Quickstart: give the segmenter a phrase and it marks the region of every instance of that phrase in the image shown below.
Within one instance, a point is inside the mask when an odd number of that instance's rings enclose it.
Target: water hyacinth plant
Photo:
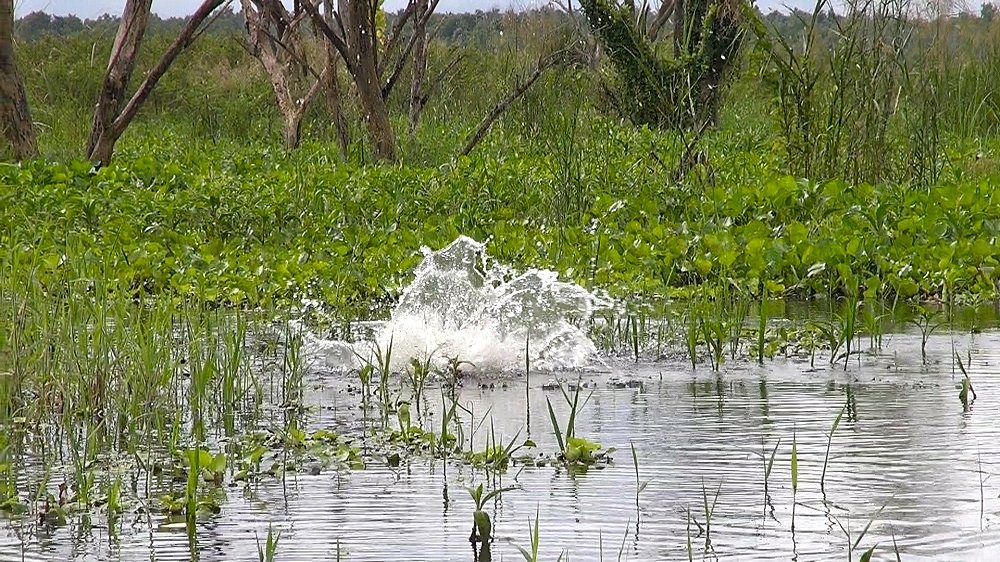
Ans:
[[[579,410],[583,408],[589,400],[589,396],[580,404],[580,395],[582,391],[582,379],[576,382],[571,392],[567,390],[564,384],[559,383],[559,389],[569,408],[569,414],[565,424],[561,426],[550,400],[546,399],[550,420],[559,450],[558,458],[569,466],[576,466],[585,467],[600,462],[609,462],[612,449],[601,451],[603,447],[598,443],[593,442],[576,434],[576,421]]]

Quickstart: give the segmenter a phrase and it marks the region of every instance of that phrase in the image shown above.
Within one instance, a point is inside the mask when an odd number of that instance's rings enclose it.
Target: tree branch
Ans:
[[[213,11],[228,0],[205,0],[190,18],[182,31],[153,68],[147,74],[145,78],[119,115],[110,126],[113,137],[119,137],[134,117],[159,80],[166,72],[178,55],[184,50],[203,22]]]
[[[387,99],[399,78],[408,61],[416,43],[417,37],[416,29],[426,29],[426,24],[429,20],[440,0],[433,0],[429,3],[428,8],[423,17],[414,27],[415,31],[410,37],[403,51],[399,56],[393,66],[392,72],[382,87],[382,93],[383,99]],[[388,60],[388,50],[383,58],[383,61]],[[379,72],[380,77],[385,72],[383,67]]]
[[[561,60],[564,55],[564,51],[560,51],[540,60],[532,75],[498,103],[484,118],[475,131],[468,139],[460,154],[466,156],[481,142],[495,121],[505,113],[513,103],[526,93],[535,82],[541,77],[543,73]]]
[[[429,82],[427,87],[421,98],[421,106],[425,105],[431,96],[435,93],[449,73],[464,59],[465,55],[464,53],[459,53]]]
[[[340,54],[348,68],[353,74],[353,70],[356,64],[350,55],[350,50],[344,38],[333,30],[327,22],[320,14],[315,5],[308,1],[302,4],[311,18],[315,27],[327,38]]]
[[[659,9],[653,21],[650,25],[647,32],[648,36],[651,41],[657,40],[661,31],[663,30],[665,25],[673,14],[677,3],[675,0],[663,0]]]
[[[385,68],[385,64],[390,58],[399,45],[403,28],[412,16],[418,3],[413,0],[409,0],[405,8],[399,15],[391,30],[378,70],[379,75],[383,75]]]

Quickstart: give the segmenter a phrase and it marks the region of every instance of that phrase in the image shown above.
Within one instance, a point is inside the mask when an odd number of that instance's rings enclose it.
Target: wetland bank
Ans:
[[[828,560],[993,560],[1000,557],[1000,333],[998,305],[1000,22],[991,3],[975,15],[887,0],[764,15],[737,1],[685,2],[705,12],[600,0],[527,11],[440,14],[431,7],[387,14],[366,0],[371,10],[348,26],[366,26],[380,90],[372,97],[351,58],[325,48],[330,36],[305,4],[282,25],[315,25],[272,53],[266,34],[250,35],[242,12],[219,11],[207,30],[180,42],[184,50],[127,120],[81,119],[96,111],[118,109],[104,77],[119,21],[29,15],[13,26],[36,149],[0,165],[0,560]],[[152,19],[134,73],[147,80],[185,22]],[[242,2],[262,18],[281,11],[275,1]],[[286,77],[293,92],[280,92],[274,74],[295,67]],[[286,65],[260,65],[267,51]]]

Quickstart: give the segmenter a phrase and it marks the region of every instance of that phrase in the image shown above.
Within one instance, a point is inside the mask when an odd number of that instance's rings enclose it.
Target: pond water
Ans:
[[[489,506],[495,525],[494,560],[521,560],[515,545],[530,546],[529,521],[538,513],[542,560],[554,560],[565,550],[571,560],[601,560],[628,560],[687,560],[689,528],[693,558],[720,560],[816,560],[847,556],[849,544],[873,521],[852,559],[877,542],[875,560],[894,560],[893,539],[903,560],[997,560],[1000,553],[1000,368],[1000,333],[989,331],[978,334],[941,334],[930,339],[927,365],[921,364],[919,335],[902,333],[887,337],[887,352],[867,354],[849,364],[812,369],[800,362],[773,362],[764,367],[733,363],[718,373],[662,362],[616,364],[610,372],[585,374],[597,387],[578,419],[577,432],[616,450],[611,467],[573,474],[556,467],[511,467],[502,484],[517,487]],[[199,523],[193,546],[182,525],[168,525],[160,514],[125,516],[113,533],[98,520],[50,527],[14,521],[0,535],[0,560],[189,560],[256,560],[255,534],[263,540],[271,523],[281,532],[277,560],[429,561],[474,559],[469,541],[473,504],[464,488],[485,480],[483,474],[458,464],[448,466],[419,460],[395,469],[373,463],[365,470],[295,475],[231,489],[220,513]],[[560,392],[542,389],[550,376],[536,374],[528,381],[510,377],[490,390],[468,381],[460,399],[481,417],[491,407],[492,430],[506,438],[529,435],[544,452],[556,448],[544,400],[549,397],[560,416],[567,411]],[[318,427],[343,427],[358,417],[343,378],[317,367],[309,373],[310,402],[323,406],[311,422]],[[953,347],[969,356],[977,398],[971,410],[962,411],[951,360]],[[829,429],[850,391],[854,406],[834,433],[823,495],[819,486]],[[793,534],[790,459],[793,433],[798,451],[799,478]],[[770,451],[780,440],[765,496],[761,446]],[[630,443],[637,449],[640,481],[649,482],[638,496]],[[609,377],[641,381],[642,388],[611,388]],[[715,504],[709,533],[705,533],[704,497]]]
[[[919,332],[897,327],[884,336],[881,350],[864,349],[847,363],[829,364],[828,357],[774,359],[762,365],[736,359],[714,372],[704,363],[694,370],[683,360],[600,357],[578,322],[601,304],[598,298],[545,272],[517,273],[483,266],[476,241],[464,239],[428,257],[388,323],[371,328],[380,347],[395,345],[397,358],[428,348],[445,357],[452,348],[491,374],[468,374],[457,395],[469,448],[480,452],[489,440],[536,445],[518,453],[550,456],[558,450],[546,401],[564,426],[569,407],[553,380],[583,381],[588,399],[576,418],[576,433],[614,450],[612,463],[572,472],[559,463],[517,463],[500,476],[455,460],[445,463],[420,455],[404,455],[397,467],[375,443],[359,405],[355,376],[344,373],[365,351],[361,344],[309,339],[304,382],[305,425],[355,437],[367,464],[362,470],[316,468],[237,483],[229,467],[219,513],[200,517],[191,534],[184,523],[163,515],[154,502],[129,509],[111,525],[107,516],[71,516],[62,524],[40,523],[35,516],[0,519],[0,562],[27,560],[197,560],[208,561],[255,560],[270,528],[280,533],[276,560],[425,561],[475,560],[470,534],[475,506],[466,489],[485,482],[487,488],[512,487],[485,507],[494,524],[493,560],[524,560],[517,547],[530,548],[532,520],[538,519],[541,560],[797,560],[858,559],[874,544],[877,560],[999,560],[1000,548],[1000,338],[995,313],[977,321],[975,330],[936,331],[923,359]],[[433,383],[425,392],[423,428],[440,428],[441,388]],[[954,357],[963,357],[977,395],[970,409],[958,401],[962,373]],[[27,466],[34,481],[47,481],[50,490],[71,468]],[[533,342],[530,375],[517,374],[526,341]],[[792,442],[797,451],[798,487],[792,485]],[[138,489],[146,476],[133,474],[123,480]],[[392,392],[405,397],[403,381],[393,378]],[[155,498],[159,491],[132,490],[132,496]],[[783,315],[801,323],[801,309]],[[842,411],[839,425],[828,442],[831,426]]]

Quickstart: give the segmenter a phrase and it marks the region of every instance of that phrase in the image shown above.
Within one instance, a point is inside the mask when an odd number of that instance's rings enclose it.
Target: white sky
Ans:
[[[59,15],[73,14],[83,19],[93,19],[105,13],[119,14],[124,4],[124,0],[15,0],[15,11],[18,17],[34,11],[43,11],[50,14]],[[488,10],[494,8],[523,7],[544,4],[545,0],[440,0],[438,11],[463,11]],[[162,17],[180,16],[190,14],[200,4],[200,0],[152,0],[153,11]],[[758,0],[758,5],[765,11],[785,5],[809,10],[814,4],[814,0]],[[407,0],[386,0],[385,6],[388,11],[395,11],[405,6]],[[233,3],[238,7],[239,1]],[[285,0],[288,5],[291,0]]]

